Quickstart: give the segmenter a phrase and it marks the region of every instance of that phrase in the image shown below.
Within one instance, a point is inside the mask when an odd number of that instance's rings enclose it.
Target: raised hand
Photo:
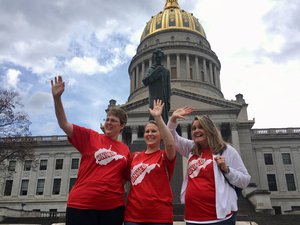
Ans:
[[[184,119],[184,115],[185,116],[191,113],[192,111],[193,113],[193,108],[189,106],[186,106],[175,110],[172,115],[172,120],[175,121],[179,118]]]
[[[53,97],[57,97],[61,96],[64,91],[65,85],[61,76],[58,76],[54,78],[54,83],[52,79],[51,81],[51,85],[52,93]]]
[[[163,110],[164,104],[162,101],[163,100],[161,100],[157,99],[159,100],[154,100],[153,105],[153,109],[149,108],[149,111],[152,116],[155,117],[161,116]]]

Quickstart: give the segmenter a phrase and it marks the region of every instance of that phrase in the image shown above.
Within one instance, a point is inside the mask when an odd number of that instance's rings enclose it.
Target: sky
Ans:
[[[16,91],[20,94],[24,106],[23,111],[27,112],[32,123],[30,127],[33,136],[60,135],[64,134],[57,125],[49,81],[57,74],[62,75],[67,87],[62,97],[68,120],[73,123],[100,131],[100,124],[105,120],[105,111],[111,99],[115,99],[119,105],[126,103],[129,93],[129,83],[128,66],[140,42],[140,38],[147,21],[163,9],[166,0],[116,0],[112,1],[98,0],[43,0],[0,0],[0,87]],[[217,55],[221,63],[221,89],[226,100],[234,100],[236,94],[242,93],[247,104],[249,120],[256,119],[253,128],[277,128],[300,127],[300,96],[299,92],[300,78],[300,0],[178,0],[180,7],[194,15],[202,25],[212,49]]]

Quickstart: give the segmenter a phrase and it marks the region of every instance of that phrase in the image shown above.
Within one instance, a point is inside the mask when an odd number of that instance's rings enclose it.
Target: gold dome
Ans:
[[[151,18],[147,23],[145,27],[141,37],[141,42],[147,37],[157,32],[167,30],[185,30],[192,31],[206,38],[206,35],[203,28],[199,22],[197,18],[195,18],[192,14],[180,9],[180,7],[177,0],[166,0],[165,7],[164,5],[164,10],[160,12],[156,15]]]

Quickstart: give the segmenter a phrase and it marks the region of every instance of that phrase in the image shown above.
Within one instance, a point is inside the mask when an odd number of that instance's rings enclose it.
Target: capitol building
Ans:
[[[194,107],[194,112],[181,122],[177,130],[182,137],[190,138],[191,122],[195,116],[207,114],[218,126],[224,139],[235,147],[239,152],[252,178],[248,187],[244,189],[242,198],[246,199],[253,207],[254,211],[273,215],[278,214],[300,214],[300,128],[277,128],[252,129],[255,121],[248,118],[247,111],[248,104],[242,93],[236,93],[236,100],[228,100],[224,98],[221,87],[221,64],[216,53],[211,47],[204,30],[198,19],[191,13],[181,8],[177,0],[166,0],[162,10],[151,17],[144,29],[135,55],[129,64],[128,73],[130,80],[130,92],[126,103],[118,103],[112,99],[108,104],[108,108],[117,106],[121,106],[128,114],[128,122],[120,137],[133,151],[144,149],[143,140],[144,125],[148,120],[149,114],[148,87],[145,87],[142,81],[147,70],[153,63],[152,54],[157,49],[161,49],[164,54],[162,64],[170,71],[171,87],[170,115],[177,108],[187,105]],[[21,163],[13,160],[9,161],[9,170],[14,171],[13,177],[6,179],[0,178],[0,211],[12,209],[25,211],[63,213],[65,211],[68,194],[75,182],[80,162],[80,153],[68,143],[66,136],[42,136],[33,138],[38,142],[34,148],[38,166],[32,168],[31,161],[27,160]],[[174,199],[174,206],[180,206],[180,191],[182,179],[185,173],[187,163],[185,158],[177,155],[175,171],[171,182]]]

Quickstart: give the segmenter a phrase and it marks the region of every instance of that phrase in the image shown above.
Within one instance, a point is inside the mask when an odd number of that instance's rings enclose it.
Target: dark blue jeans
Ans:
[[[124,222],[124,225],[172,225],[172,223],[143,223],[129,222]]]
[[[85,210],[73,208],[67,208],[66,213],[66,225],[121,225],[123,224],[123,220],[124,206],[122,206],[115,209],[107,210]]]
[[[228,219],[220,222],[205,224],[201,224],[202,225],[234,225],[236,224],[236,220],[237,212],[236,212]],[[186,225],[199,225],[199,224],[189,223],[187,221]]]

